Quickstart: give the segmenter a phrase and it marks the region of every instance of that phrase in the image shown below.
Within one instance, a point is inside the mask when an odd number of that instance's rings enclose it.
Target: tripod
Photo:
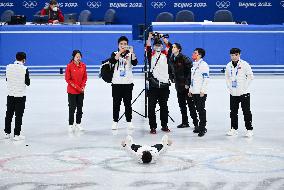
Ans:
[[[147,73],[148,67],[149,62],[148,64],[147,53],[145,49],[144,54],[144,70],[143,68],[144,76],[144,88],[133,101],[131,104],[131,106],[134,104],[143,93],[144,91],[145,99],[145,103],[144,110],[145,114],[144,115],[135,110],[131,110],[136,113],[142,117],[147,118],[148,116],[148,98],[147,100],[148,94],[148,90],[147,83],[148,71]],[[145,13],[144,21],[145,21],[144,25],[146,29],[143,29],[143,35],[144,47],[146,47],[147,39],[148,34],[151,29],[152,31],[152,25],[149,25],[147,28],[147,10],[146,8],[147,0],[144,0],[144,15]],[[118,121],[120,121],[125,114],[125,111],[120,117]],[[172,117],[168,114],[168,117],[172,120],[170,121],[175,122]],[[156,112],[156,113],[160,111],[160,109],[159,108]]]

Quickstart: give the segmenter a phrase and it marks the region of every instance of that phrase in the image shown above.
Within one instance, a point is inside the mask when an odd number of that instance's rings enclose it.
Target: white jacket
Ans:
[[[146,145],[141,146],[143,147],[138,148],[137,152],[133,151],[129,145],[125,145],[127,146],[125,147],[128,153],[129,152],[139,163],[143,163],[142,158],[142,157],[144,151],[149,151],[151,153],[152,157],[151,163],[155,163],[157,160],[160,154],[164,153],[167,149],[168,147],[168,145],[164,145],[162,149],[159,151],[154,147],[153,147]]]
[[[241,96],[241,95],[249,93],[248,87],[253,79],[253,74],[252,70],[250,66],[247,62],[243,60],[239,60],[239,61],[236,67],[233,66],[232,62],[229,62],[226,67],[225,75],[227,87],[229,91],[232,96]],[[236,81],[237,84],[236,87],[233,87],[233,81]]]
[[[161,52],[162,53],[154,53],[151,58],[151,67],[150,71],[153,72],[153,76],[160,82],[167,83],[169,82],[169,73],[168,68],[167,55],[165,53]],[[157,60],[158,58],[159,58],[158,63]],[[155,65],[156,63],[156,66]]]
[[[201,92],[205,94],[207,94],[207,91],[209,79],[209,67],[207,63],[202,59],[201,59],[197,62],[193,62],[193,66],[191,70],[191,83],[189,91],[190,92],[193,94],[200,94]]]
[[[27,67],[24,66],[22,62],[15,61],[14,64],[11,64],[7,65],[6,70],[6,75],[8,94],[9,96],[18,97],[23,97],[26,95],[26,91],[25,76],[27,71]]]
[[[116,64],[115,64],[113,76],[112,80],[112,84],[132,84],[133,82],[133,75],[132,71],[133,65],[131,63],[131,53],[128,53],[125,57],[125,58],[120,57]],[[125,76],[120,76],[121,69],[123,69],[125,72]],[[119,52],[115,52],[115,54],[117,53]]]

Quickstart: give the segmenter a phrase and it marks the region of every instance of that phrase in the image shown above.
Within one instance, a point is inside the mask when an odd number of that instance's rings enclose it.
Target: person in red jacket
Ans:
[[[77,129],[77,130],[82,131],[83,129],[81,126],[81,120],[83,112],[82,111],[83,106],[84,94],[87,79],[87,75],[86,66],[82,61],[81,63],[82,53],[78,50],[74,50],[72,54],[72,59],[68,65],[67,66],[65,74],[65,79],[68,85],[67,88],[68,97],[69,109],[69,131],[71,132]],[[74,125],[74,117],[75,111],[77,108],[76,119],[76,125]]]
[[[50,0],[49,5],[49,6],[42,9],[41,11],[41,15],[48,15],[48,21],[49,23],[58,24],[60,22],[64,22],[64,17],[61,10],[58,8],[58,4],[56,0]]]

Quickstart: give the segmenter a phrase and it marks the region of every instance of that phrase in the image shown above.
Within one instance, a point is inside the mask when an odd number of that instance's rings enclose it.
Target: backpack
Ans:
[[[109,61],[109,59],[102,61],[102,64],[100,70],[99,77],[103,79],[105,82],[109,83],[113,82],[112,81],[114,70],[114,66],[112,66],[112,65]]]

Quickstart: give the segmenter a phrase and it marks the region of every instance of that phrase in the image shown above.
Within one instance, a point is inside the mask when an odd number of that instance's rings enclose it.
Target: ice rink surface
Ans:
[[[226,90],[224,77],[211,77],[207,102],[207,134],[201,138],[192,132],[192,128],[179,129],[175,127],[181,123],[181,116],[174,87],[172,84],[170,98],[168,103],[170,114],[175,121],[168,120],[171,131],[168,135],[173,140],[173,144],[167,152],[161,156],[156,164],[145,165],[137,163],[120,147],[120,142],[130,133],[133,137],[135,142],[139,144],[154,144],[160,141],[165,132],[160,131],[160,122],[158,122],[158,130],[156,135],[149,134],[148,120],[133,112],[133,123],[136,129],[132,131],[127,130],[124,117],[119,123],[119,131],[111,131],[112,117],[112,107],[111,86],[95,76],[89,76],[86,89],[83,112],[82,126],[87,130],[83,133],[68,134],[67,130],[68,124],[68,112],[66,86],[64,77],[35,77],[31,78],[31,85],[27,90],[27,97],[26,108],[23,121],[22,132],[26,137],[26,141],[18,142],[10,140],[0,140],[0,190],[31,190],[84,189],[145,190],[169,190],[173,189],[186,190],[214,190],[218,189],[247,190],[251,189],[260,190],[272,189],[284,190],[284,77],[268,76],[256,76],[251,85],[251,106],[253,117],[254,137],[249,139],[244,137],[245,129],[241,109],[239,113],[239,137],[229,137],[224,134],[230,129],[229,106],[229,96]],[[6,105],[6,83],[3,76],[0,80],[0,121],[1,135],[3,134]],[[136,76],[133,94],[134,99],[143,88],[144,82],[143,78]],[[133,109],[144,114],[144,95],[134,104]],[[122,103],[121,110],[121,115],[124,109]]]

